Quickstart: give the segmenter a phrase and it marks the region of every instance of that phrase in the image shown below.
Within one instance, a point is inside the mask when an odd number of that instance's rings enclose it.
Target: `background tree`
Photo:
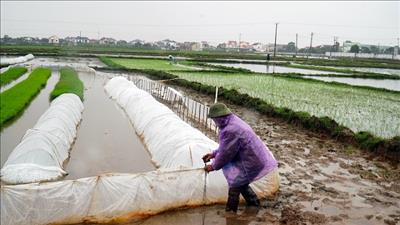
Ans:
[[[360,49],[358,45],[352,45],[350,51],[352,53],[359,53]]]
[[[287,52],[295,52],[296,51],[296,47],[294,42],[290,42],[288,43],[286,48]]]
[[[370,49],[367,47],[361,47],[360,52],[363,53],[371,53]]]

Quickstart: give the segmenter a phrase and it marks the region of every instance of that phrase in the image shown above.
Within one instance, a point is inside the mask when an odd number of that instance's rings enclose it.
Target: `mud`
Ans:
[[[279,119],[265,116],[243,107],[229,104],[225,102],[232,110],[252,126],[255,131],[269,147],[279,161],[279,168],[281,180],[280,192],[275,199],[263,201],[264,208],[255,216],[248,216],[242,221],[240,215],[235,223],[228,222],[223,213],[223,206],[205,207],[206,215],[205,224],[400,224],[400,165],[394,166],[375,158],[359,149],[339,143],[332,139],[289,124]],[[164,217],[171,217],[177,220],[188,221],[203,209],[191,209],[153,217],[140,224],[163,224],[154,222],[159,217],[162,222]],[[175,88],[201,102],[212,103],[214,99],[210,96],[204,95],[192,90],[174,86]],[[184,222],[172,222],[169,224],[189,224]],[[203,224],[197,219],[195,224]],[[243,205],[240,210],[245,210]]]
[[[49,95],[58,81],[59,77],[59,72],[53,70],[52,74],[49,78],[45,86],[39,93],[31,102],[30,104],[21,115],[21,116],[15,119],[11,122],[6,125],[1,131],[1,167],[3,166],[12,150],[18,145],[26,131],[34,126],[37,121],[40,117],[48,108],[50,104],[49,99]]]
[[[84,97],[84,110],[81,123],[78,129],[77,138],[72,148],[69,161],[66,165],[66,170],[70,174],[64,179],[73,179],[98,175],[104,173],[136,173],[154,170],[155,168],[151,161],[150,156],[144,147],[140,139],[136,135],[135,131],[122,109],[105,93],[103,85],[109,80],[110,74],[99,73],[91,73],[79,72],[79,77],[84,83],[85,88]]]

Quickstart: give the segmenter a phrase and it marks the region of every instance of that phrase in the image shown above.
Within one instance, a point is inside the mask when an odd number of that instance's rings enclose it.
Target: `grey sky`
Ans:
[[[243,41],[270,43],[274,41],[275,22],[279,22],[278,29],[278,43],[287,43],[295,40],[295,34],[299,33],[299,47],[309,45],[310,33],[314,32],[314,45],[323,44],[333,44],[333,36],[338,36],[341,43],[346,40],[359,41],[365,43],[387,45],[396,45],[400,34],[400,1],[382,2],[272,2],[127,2],[85,2],[79,1],[69,2],[55,1],[57,2],[41,1],[17,2],[1,1],[1,35],[47,37],[54,35],[61,37],[72,36],[78,36],[81,30],[83,36],[94,38],[106,36],[130,41],[137,38],[152,41],[168,38],[179,41],[209,41],[214,44],[230,40],[238,40],[240,32]]]

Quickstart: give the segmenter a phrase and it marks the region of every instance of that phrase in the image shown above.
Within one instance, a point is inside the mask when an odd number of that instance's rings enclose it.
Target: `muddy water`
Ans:
[[[40,92],[32,101],[20,117],[16,119],[5,127],[1,132],[1,167],[3,166],[9,155],[12,151],[19,143],[27,130],[33,127],[42,114],[47,110],[50,104],[49,99],[49,95],[58,81],[59,77],[58,71],[53,71],[51,76],[48,80],[46,85]]]
[[[81,123],[78,130],[76,141],[71,151],[69,161],[66,168],[69,174],[65,179],[73,179],[97,175],[110,172],[133,173],[155,170],[155,167],[151,163],[149,154],[142,144],[140,140],[136,135],[135,131],[125,114],[116,104],[114,100],[110,99],[104,90],[103,86],[108,80],[111,74],[97,73],[91,73],[79,72],[80,79],[84,82],[85,89],[84,98],[84,110]]]
[[[231,67],[247,69],[253,71],[253,72],[264,73],[292,73],[311,74],[339,74],[341,73],[329,72],[325,71],[311,70],[294,68],[272,65],[251,64],[243,63],[209,63],[212,65],[219,65]]]

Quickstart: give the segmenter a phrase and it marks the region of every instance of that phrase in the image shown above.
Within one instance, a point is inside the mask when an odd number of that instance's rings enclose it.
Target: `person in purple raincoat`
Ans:
[[[260,202],[256,194],[251,188],[249,184],[265,176],[270,172],[277,168],[277,162],[273,155],[260,138],[255,133],[250,126],[230,111],[227,106],[221,103],[211,105],[208,117],[211,117],[220,130],[219,137],[219,146],[217,150],[203,156],[203,160],[205,163],[213,159],[212,164],[205,166],[206,172],[216,171],[222,168],[225,177],[229,185],[228,198],[226,206],[226,211],[236,213],[238,208],[240,193],[244,198],[248,206],[260,206]]]

